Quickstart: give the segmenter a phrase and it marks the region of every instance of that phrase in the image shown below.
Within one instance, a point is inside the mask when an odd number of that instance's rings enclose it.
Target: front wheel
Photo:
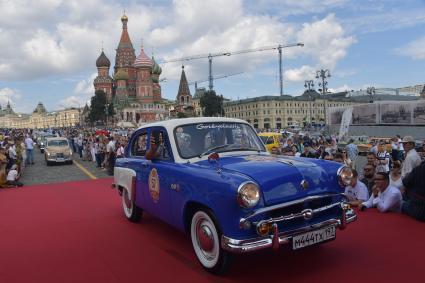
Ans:
[[[225,272],[230,262],[230,254],[221,248],[221,234],[222,234],[213,218],[212,214],[201,210],[195,213],[192,218],[190,231],[192,244],[197,257],[202,266],[208,271],[215,274],[220,274]]]
[[[129,193],[127,189],[123,187],[122,194],[122,202],[124,213],[127,219],[131,222],[139,222],[141,218],[142,214],[142,211],[135,204],[133,200],[130,200]]]

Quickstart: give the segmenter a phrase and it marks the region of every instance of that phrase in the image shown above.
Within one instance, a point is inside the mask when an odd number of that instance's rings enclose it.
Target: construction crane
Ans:
[[[197,55],[193,56],[189,56],[175,59],[166,60],[160,63],[164,63],[178,62],[194,60],[208,58],[209,62],[209,75],[208,79],[209,83],[209,90],[213,90],[213,83],[212,60],[213,57],[226,56],[255,52],[271,50],[278,50],[279,54],[279,68],[280,90],[280,95],[283,95],[283,85],[282,62],[282,49],[292,47],[300,46],[301,48],[305,44],[300,42],[298,43],[288,44],[284,45],[280,44],[276,46],[269,46],[257,48],[241,50],[232,52],[223,52],[204,54]]]
[[[232,76],[238,75],[243,73],[245,72],[239,72],[237,73],[227,74],[213,77],[214,80],[225,78]],[[197,89],[197,84],[200,83],[204,82],[209,81],[209,77],[208,79],[201,80],[190,82],[189,81],[188,85],[193,85],[194,83],[195,87],[195,94],[196,92],[198,88]]]

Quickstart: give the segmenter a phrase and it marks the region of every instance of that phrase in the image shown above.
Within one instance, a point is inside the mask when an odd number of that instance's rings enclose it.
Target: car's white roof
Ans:
[[[151,123],[141,126],[139,129],[151,127],[161,126],[166,128],[167,130],[171,130],[178,126],[197,123],[221,122],[227,122],[242,123],[249,124],[244,120],[232,118],[220,117],[197,117],[195,118],[183,118],[167,120]]]

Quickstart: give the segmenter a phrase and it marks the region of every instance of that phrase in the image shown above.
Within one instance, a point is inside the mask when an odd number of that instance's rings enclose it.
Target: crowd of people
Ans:
[[[354,140],[350,139],[346,145],[341,146],[335,137],[320,136],[312,138],[307,135],[301,136],[296,134],[290,137],[283,134],[280,147],[272,148],[272,154],[322,159],[335,161],[353,168],[353,178],[350,184],[345,188],[345,192],[352,206],[357,206],[362,210],[374,207],[383,212],[392,211],[405,213],[417,219],[425,221],[425,156],[425,140],[420,155],[415,149],[415,140],[410,136],[401,137],[396,135],[391,141],[391,152],[384,141],[378,141],[372,145],[367,155],[367,161],[365,165],[358,163],[359,150]],[[52,130],[52,134],[67,138],[74,153],[74,159],[79,157],[83,161],[95,162],[99,170],[105,170],[107,174],[112,175],[116,158],[124,157],[124,150],[133,131],[119,129],[110,131],[91,128],[65,128]],[[26,167],[35,163],[33,153],[38,133],[31,130],[10,130],[0,132],[0,187],[15,187],[24,185],[18,180]]]
[[[296,135],[282,139],[282,147],[272,149],[272,154],[281,155],[296,156],[332,160],[353,168],[353,178],[350,184],[344,189],[351,205],[362,210],[374,207],[383,212],[402,212],[424,222],[425,220],[425,140],[422,145],[422,149],[419,154],[415,148],[416,143],[412,136],[405,136],[402,140],[399,135],[391,139],[391,151],[388,151],[388,146],[383,139],[372,144],[367,156],[367,161],[365,165],[358,163],[359,149],[352,138],[345,146],[338,146],[337,138],[320,136],[316,138],[311,138],[307,135],[303,137]]]

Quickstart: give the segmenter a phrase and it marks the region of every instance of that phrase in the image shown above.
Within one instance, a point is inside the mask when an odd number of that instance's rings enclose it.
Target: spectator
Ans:
[[[403,202],[402,208],[402,212],[416,219],[421,221],[425,221],[425,166],[425,162],[422,162],[419,166],[415,167],[402,181],[404,189],[406,193],[406,201]]]
[[[371,143],[372,147],[371,146],[370,152],[374,154],[376,156],[378,152],[378,142],[375,140],[374,139]]]
[[[342,153],[338,152],[334,154],[334,156],[333,161],[344,164],[344,161]]]
[[[365,184],[358,180],[358,175],[357,171],[353,169],[353,177],[351,181],[350,185],[345,188],[345,194],[347,197],[350,205],[354,206],[358,206],[363,202],[367,201],[369,197],[368,190]]]
[[[359,205],[359,209],[376,207],[380,212],[401,212],[402,197],[399,189],[389,184],[389,174],[382,172],[377,172],[374,177],[375,185],[372,190],[372,194],[369,199],[369,200],[362,203]]]
[[[354,144],[354,139],[350,139],[348,144],[346,147],[346,152],[348,157],[351,161],[351,165],[354,170],[355,167],[355,163],[357,159],[359,152],[358,148],[356,144]]]
[[[26,163],[27,165],[32,164],[34,164],[34,155],[33,157],[34,142],[29,134],[28,136],[27,134],[27,138],[25,139],[26,155],[27,156]]]
[[[367,155],[367,164],[368,164],[372,165],[375,169],[376,171],[377,160],[376,155],[372,152],[368,152]]]
[[[415,149],[415,142],[412,136],[405,136],[402,141],[404,149],[406,153],[405,159],[402,166],[401,174],[402,178],[404,178],[416,167],[421,163],[421,159]]]
[[[16,164],[17,159],[17,155],[15,143],[12,141],[10,141],[9,144],[8,154],[9,158],[9,162],[7,168],[11,168],[12,166],[12,165]]]
[[[168,158],[168,153],[166,147],[164,143],[164,133],[157,131],[153,131],[150,140],[150,147],[146,154],[146,158],[150,160],[153,159],[164,159]],[[183,157],[194,157],[195,153],[190,147],[190,136],[186,135],[183,139],[178,139],[180,151]]]
[[[14,164],[9,171],[7,176],[7,180],[6,184],[9,186],[22,187],[23,185],[23,183],[19,181],[18,180],[20,176],[20,175],[17,170],[17,166],[18,165]]]
[[[400,144],[397,136],[396,136],[391,139],[391,149],[392,147],[391,153],[391,157],[393,161],[400,160]]]
[[[386,150],[385,147],[385,143],[382,141],[380,141],[378,147],[378,151],[376,155],[377,159],[376,164],[377,162],[376,171],[379,172],[384,172],[388,174],[389,172],[390,155],[389,154]]]
[[[271,154],[278,155],[280,155],[281,154],[279,148],[275,147],[273,147],[271,151]]]
[[[402,180],[400,171],[401,169],[401,162],[397,160],[393,162],[392,167],[390,173],[390,184],[393,186],[399,188],[397,189],[401,189],[402,185]]]
[[[374,165],[370,164],[366,164],[363,169],[364,173],[364,178],[360,181],[365,184],[368,189],[369,196],[372,192],[372,188],[374,185],[374,175],[376,170]]]
[[[0,147],[0,187],[4,187],[6,185],[7,177],[6,179],[7,173],[6,175],[7,158],[5,154],[5,149],[4,147]]]

